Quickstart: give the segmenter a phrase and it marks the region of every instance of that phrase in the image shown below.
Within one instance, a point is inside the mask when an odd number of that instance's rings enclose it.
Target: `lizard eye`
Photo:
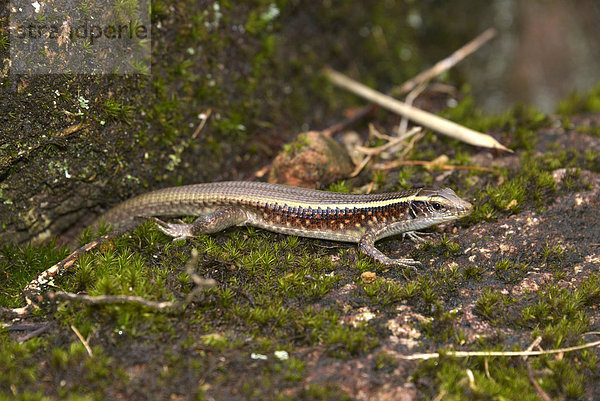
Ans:
[[[433,204],[432,202],[432,207],[436,210],[440,210],[442,207],[440,203],[436,202],[434,202]]]

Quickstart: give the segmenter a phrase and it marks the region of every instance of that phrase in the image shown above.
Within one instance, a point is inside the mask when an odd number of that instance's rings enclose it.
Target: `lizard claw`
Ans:
[[[168,223],[163,221],[155,217],[152,218],[157,224],[158,229],[168,236],[173,237],[174,241],[179,240],[183,240],[194,236],[191,229],[193,224],[178,223],[180,224]]]
[[[421,262],[410,258],[407,258],[403,259],[391,259],[395,265],[399,266],[406,267],[423,266]]]
[[[418,236],[421,235],[430,235],[430,233],[419,232],[415,231],[409,231],[402,233],[403,240],[406,237],[417,243],[423,243],[427,242],[426,240]]]
[[[416,273],[418,271],[417,267],[423,266],[421,262],[410,258],[406,258],[404,259],[391,259],[394,261],[394,265],[395,265],[402,268],[407,268],[411,270]]]

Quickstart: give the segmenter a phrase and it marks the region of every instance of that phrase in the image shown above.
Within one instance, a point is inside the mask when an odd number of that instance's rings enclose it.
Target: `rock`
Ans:
[[[344,148],[334,140],[316,131],[309,131],[298,135],[294,141],[284,146],[283,150],[274,160],[269,178],[269,182],[308,188],[319,188],[349,176],[354,168],[352,161]]]

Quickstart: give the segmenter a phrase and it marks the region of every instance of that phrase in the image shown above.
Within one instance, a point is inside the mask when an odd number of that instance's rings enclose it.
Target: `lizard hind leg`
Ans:
[[[174,238],[175,240],[198,236],[204,234],[209,234],[218,232],[230,227],[244,224],[248,219],[246,212],[242,209],[238,207],[223,207],[209,214],[203,215],[190,224],[182,223],[167,223],[155,218],[159,229],[165,234]]]

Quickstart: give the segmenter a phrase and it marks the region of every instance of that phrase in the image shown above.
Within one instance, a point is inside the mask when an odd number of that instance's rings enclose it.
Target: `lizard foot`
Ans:
[[[157,227],[165,234],[171,237],[175,240],[181,240],[189,238],[194,236],[192,230],[193,224],[187,224],[182,222],[177,224],[173,223],[168,223],[154,217],[153,220],[157,223]]]

